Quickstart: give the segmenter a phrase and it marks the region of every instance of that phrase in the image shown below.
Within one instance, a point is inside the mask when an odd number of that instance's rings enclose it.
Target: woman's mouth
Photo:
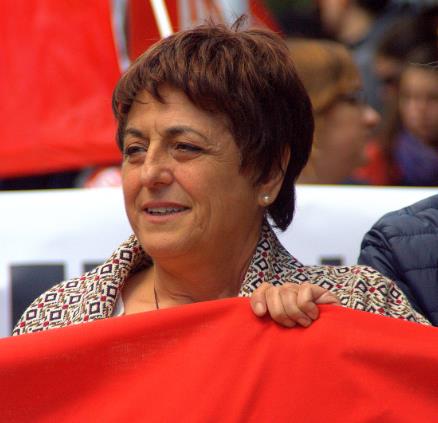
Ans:
[[[189,209],[186,207],[156,207],[152,208],[146,208],[145,210],[148,214],[156,216],[162,216],[179,213],[183,212]]]

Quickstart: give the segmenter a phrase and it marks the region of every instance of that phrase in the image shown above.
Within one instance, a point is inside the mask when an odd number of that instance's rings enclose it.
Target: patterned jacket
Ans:
[[[413,309],[403,293],[391,280],[386,278],[372,268],[358,265],[352,266],[304,266],[287,252],[280,243],[269,225],[264,224],[260,239],[239,292],[239,296],[249,297],[260,284],[267,280],[274,285],[281,285],[288,282],[300,284],[306,282],[316,284],[336,294],[344,306],[350,308],[425,324],[430,324],[424,317]],[[122,243],[109,259],[101,265],[79,277],[59,283],[41,295],[27,308],[14,329],[13,335],[17,335],[60,327],[111,317],[117,299],[130,275],[152,264],[151,259],[144,251],[133,234],[126,242]]]

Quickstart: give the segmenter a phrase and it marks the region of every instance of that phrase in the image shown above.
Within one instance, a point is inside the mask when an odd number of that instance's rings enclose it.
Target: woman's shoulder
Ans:
[[[376,286],[381,285],[387,287],[393,284],[393,282],[374,269],[368,266],[359,265],[345,266],[319,265],[315,265],[311,266],[304,266],[305,269],[310,281],[319,285],[327,289],[335,290],[344,288],[348,286],[356,286],[364,292],[371,289],[371,292],[375,292]]]
[[[60,282],[36,298],[23,314],[13,330],[13,335],[20,335],[26,333],[58,328],[103,318],[109,317],[113,311],[117,297],[129,275],[145,264],[148,259],[141,249],[135,237],[131,236],[128,240],[122,243],[111,256],[108,260],[81,276]]]
[[[87,291],[87,283],[89,279],[86,274],[80,277],[62,281],[40,295],[30,304],[23,314],[13,330],[12,335],[18,335],[66,326],[73,323],[77,318],[85,295]]]
[[[337,295],[340,300],[342,305],[354,309],[360,310],[391,317],[427,324],[430,324],[422,315],[415,311],[400,288],[390,279],[386,277],[376,270],[370,267],[361,265],[354,265],[350,266],[304,266],[310,282],[329,290]]]

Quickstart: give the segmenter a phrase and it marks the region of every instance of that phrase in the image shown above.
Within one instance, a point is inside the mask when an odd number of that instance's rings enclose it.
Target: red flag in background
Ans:
[[[162,34],[160,30],[160,20],[157,16],[157,9],[152,5],[164,5],[164,11],[173,32],[191,27],[204,22],[207,17],[211,17],[216,21],[233,20],[233,14],[227,12],[224,8],[224,3],[228,3],[229,11],[235,5],[237,10],[246,14],[251,25],[263,26],[278,32],[281,31],[272,15],[261,0],[218,0],[128,0],[128,24],[129,55],[132,61],[154,42],[159,40],[161,35],[167,35],[167,33]],[[166,22],[166,16],[162,21]]]
[[[27,176],[45,173],[80,169],[84,167],[117,163],[121,157],[115,143],[115,123],[111,109],[111,97],[113,89],[125,64],[121,59],[123,51],[133,59],[161,37],[181,28],[182,14],[189,14],[188,26],[195,24],[210,16],[221,17],[223,11],[218,0],[127,0],[126,21],[122,3],[109,0],[74,1],[70,0],[3,0],[0,4],[0,30],[2,35],[0,54],[0,94],[2,101],[2,112],[0,116],[0,178]],[[259,16],[254,23],[274,26],[273,20],[267,20],[269,14],[259,0],[251,0],[247,13]]]
[[[111,94],[120,73],[115,46],[109,0],[72,1],[68,0],[3,0],[0,4],[0,30],[2,34],[0,54],[0,93],[2,101],[2,111],[0,115],[0,177],[24,176],[42,173],[76,169],[93,164],[103,164],[118,161],[120,156],[114,140],[115,125],[111,110]]]
[[[158,21],[156,21],[151,1],[139,0],[128,0],[127,7],[127,17],[129,24],[127,27],[127,37],[129,41],[128,51],[130,59],[133,61],[151,45],[161,38]],[[178,21],[177,0],[162,1],[166,8],[165,11],[170,24],[175,31],[178,27]]]
[[[263,0],[250,0],[249,3],[250,10],[250,14],[253,18],[254,24],[258,24],[260,26],[264,26],[276,32],[280,32],[280,27],[274,18],[274,17],[268,8],[264,4]]]
[[[116,318],[0,340],[0,420],[7,422],[234,422],[436,422],[438,414],[438,329],[334,306],[321,306],[321,317],[309,328],[284,329],[268,318],[261,320],[254,316],[246,298],[207,302]]]

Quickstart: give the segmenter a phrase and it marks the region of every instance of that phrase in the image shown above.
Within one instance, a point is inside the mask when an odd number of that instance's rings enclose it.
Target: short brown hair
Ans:
[[[278,35],[269,30],[259,29],[239,30],[242,23],[242,17],[231,27],[220,24],[209,23],[176,33],[158,42],[141,55],[120,79],[113,94],[113,110],[118,122],[117,139],[119,147],[123,149],[123,137],[128,113],[137,94],[144,89],[159,101],[163,101],[158,90],[164,83],[180,90],[200,109],[224,115],[228,122],[230,131],[241,153],[241,170],[252,170],[255,184],[265,182],[274,171],[280,169],[284,152],[289,148],[291,157],[285,173],[284,182],[276,199],[268,208],[268,213],[278,228],[285,230],[292,220],[295,204],[295,181],[306,163],[310,153],[313,135],[313,118],[310,100],[296,73],[286,45]]]

